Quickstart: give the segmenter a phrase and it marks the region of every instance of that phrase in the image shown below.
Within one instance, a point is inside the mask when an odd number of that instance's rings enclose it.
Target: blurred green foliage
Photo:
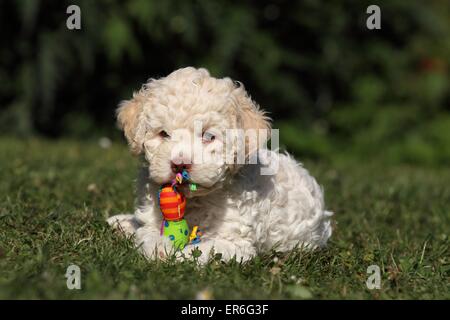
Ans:
[[[323,0],[238,2],[201,0],[193,1],[126,0],[72,1],[3,0],[0,5],[0,26],[2,37],[0,62],[0,133],[24,135],[39,134],[57,137],[63,135],[84,138],[106,134],[112,136],[120,134],[114,129],[114,110],[118,102],[129,97],[147,78],[163,76],[180,67],[191,65],[207,67],[214,76],[229,76],[244,83],[254,99],[270,112],[280,132],[282,144],[290,151],[301,156],[326,158],[347,157],[436,165],[448,163],[450,159],[449,67],[450,53],[450,4],[447,0],[417,1],[398,0],[378,1],[382,15],[382,30],[366,29],[366,9],[371,1],[327,1]],[[71,31],[66,28],[66,7],[71,4],[80,5],[82,15],[82,30]]]

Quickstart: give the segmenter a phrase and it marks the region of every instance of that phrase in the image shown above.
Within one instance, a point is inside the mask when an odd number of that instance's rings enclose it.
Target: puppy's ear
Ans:
[[[143,109],[143,104],[140,100],[135,94],[131,100],[122,101],[116,111],[117,119],[119,128],[123,130],[126,138],[130,146],[131,152],[136,155],[138,155],[142,152],[143,148],[143,143],[145,132],[144,132],[142,123],[141,116]]]
[[[238,116],[238,124],[240,121],[240,126],[246,134],[246,155],[251,154],[264,145],[270,137],[271,127],[271,119],[266,114],[250,97],[245,90],[242,84],[240,84],[235,91],[237,100],[238,108],[237,112]],[[266,134],[264,134],[259,130],[264,129]],[[252,138],[257,140],[255,141],[248,141]]]

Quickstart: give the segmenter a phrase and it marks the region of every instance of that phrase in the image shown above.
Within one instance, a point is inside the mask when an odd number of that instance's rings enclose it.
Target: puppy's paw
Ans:
[[[170,240],[166,237],[161,236],[159,232],[155,231],[155,227],[149,227],[145,226],[138,229],[136,233],[136,244],[147,259],[153,260],[156,259],[165,260],[176,252]]]
[[[215,259],[219,258],[223,261],[226,262],[234,259],[238,262],[244,262],[249,260],[256,255],[256,251],[250,246],[242,247],[238,247],[234,244],[228,241],[224,240],[214,240],[210,239],[206,240],[206,242],[204,238],[199,244],[186,246],[183,251],[183,256],[186,258],[195,258],[202,265],[208,263],[211,259]]]
[[[130,214],[122,214],[120,215],[116,215],[111,217],[107,219],[107,223],[112,227],[117,230],[118,230],[126,235],[126,236],[130,236],[134,234],[140,226],[139,222],[136,219],[134,215]]]

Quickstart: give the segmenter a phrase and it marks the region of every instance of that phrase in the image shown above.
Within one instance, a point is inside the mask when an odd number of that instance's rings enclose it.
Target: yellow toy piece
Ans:
[[[194,226],[191,232],[189,239],[190,242],[197,237],[197,234],[198,226]]]
[[[189,244],[195,244],[200,242],[200,238],[202,234],[202,233],[199,229],[198,231],[198,226],[194,226],[191,233],[189,237]]]

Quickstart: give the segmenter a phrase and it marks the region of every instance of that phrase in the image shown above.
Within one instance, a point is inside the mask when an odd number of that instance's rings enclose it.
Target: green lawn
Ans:
[[[307,160],[305,164],[324,187],[328,208],[336,212],[334,233],[327,249],[311,253],[296,251],[284,256],[269,252],[245,264],[212,262],[202,269],[191,262],[147,262],[133,247],[132,241],[123,238],[113,232],[104,221],[110,215],[133,211],[134,183],[137,161],[129,155],[123,143],[114,143],[110,149],[102,149],[94,142],[27,140],[1,138],[0,143],[0,298],[42,298],[46,299],[75,298],[138,299],[195,298],[199,292],[206,292],[214,298],[264,298],[371,299],[450,298],[449,274],[450,188],[450,169],[403,166],[388,167],[367,161],[363,163],[319,163]],[[79,264],[82,274],[82,290],[67,290],[65,272],[69,264]],[[381,290],[366,289],[367,266],[378,264],[382,271]]]

